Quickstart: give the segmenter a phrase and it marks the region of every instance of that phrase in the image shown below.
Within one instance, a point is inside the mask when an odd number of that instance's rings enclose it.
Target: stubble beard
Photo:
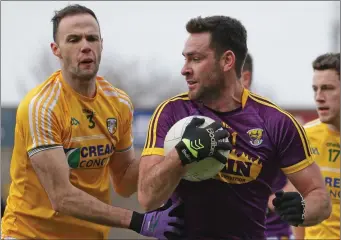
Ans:
[[[76,71],[72,71],[72,73],[73,77],[83,81],[89,81],[95,78],[98,72],[98,66],[97,63],[93,71],[85,70],[83,70],[78,67],[75,69],[74,70]]]
[[[78,64],[75,68],[71,66],[70,71],[71,77],[74,79],[78,79],[82,81],[90,81],[94,79],[97,75],[99,69],[100,59],[101,61],[101,56],[99,56],[95,64],[94,68],[93,70],[89,70],[85,69],[84,70],[80,69],[79,65]],[[68,64],[70,64],[71,62]]]
[[[219,69],[216,69],[216,70],[210,73],[207,77],[211,83],[210,85],[206,86],[200,86],[195,92],[191,91],[189,91],[189,97],[191,100],[198,101],[203,102],[201,103],[211,102],[215,100],[220,98],[221,94],[221,90],[225,87],[225,82],[223,74],[221,73]]]

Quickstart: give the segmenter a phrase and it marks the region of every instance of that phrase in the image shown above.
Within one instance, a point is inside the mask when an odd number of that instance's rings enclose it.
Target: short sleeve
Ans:
[[[292,116],[288,113],[284,113],[281,117],[272,128],[273,134],[277,148],[278,152],[278,157],[280,162],[280,166],[284,174],[289,174],[297,172],[309,166],[313,161],[310,148],[308,139],[305,131],[301,124]]]
[[[61,84],[57,82],[55,83],[46,85],[33,97],[28,100],[23,101],[18,108],[17,113],[17,124],[23,132],[25,147],[30,158],[31,156],[41,151],[54,148],[62,147],[62,143],[60,121],[60,111],[57,106],[61,91]]]
[[[133,145],[133,120],[134,108],[129,96],[122,91],[120,91],[121,114],[121,123],[119,131],[120,131],[120,138],[116,146],[116,152],[123,152],[129,150]]]
[[[174,124],[172,116],[172,108],[169,102],[165,101],[158,106],[154,112],[150,120],[146,139],[143,151],[142,152],[142,156],[151,155],[159,155],[164,156],[164,141],[167,134],[169,130]]]

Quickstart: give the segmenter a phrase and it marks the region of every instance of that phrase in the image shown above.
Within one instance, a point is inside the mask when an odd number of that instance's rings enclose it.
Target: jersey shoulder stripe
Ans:
[[[45,84],[38,93],[33,96],[28,105],[28,118],[30,133],[32,140],[32,149],[44,145],[52,145],[56,143],[53,141],[52,130],[52,124],[53,112],[56,106],[60,96],[62,88],[60,80],[50,81]]]
[[[309,147],[309,142],[305,131],[303,128],[291,114],[286,111],[285,111],[267,99],[255,94],[251,93],[250,93],[249,97],[253,100],[263,105],[265,105],[275,109],[287,116],[293,123],[297,130],[301,139],[304,149],[305,154],[308,159],[311,155],[311,151]]]
[[[127,93],[122,90],[115,87],[108,81],[103,78],[98,78],[97,81],[99,85],[99,87],[103,92],[106,96],[110,97],[114,97],[118,99],[118,101],[124,104],[129,108],[132,113],[134,109],[134,108],[131,100]]]
[[[156,133],[157,129],[156,129],[158,124],[159,118],[163,109],[170,103],[176,101],[189,101],[188,93],[182,93],[166,100],[160,104],[159,105],[154,112],[149,123],[149,126],[146,140],[144,148],[154,148],[156,143]]]

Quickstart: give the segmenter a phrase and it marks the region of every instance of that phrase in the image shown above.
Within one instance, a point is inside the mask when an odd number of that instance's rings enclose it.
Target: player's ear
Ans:
[[[101,53],[103,49],[103,38],[101,38]]]
[[[57,43],[53,42],[50,44],[50,46],[52,51],[54,55],[60,59],[62,58],[61,54],[60,49]]]
[[[251,83],[251,75],[250,71],[244,71],[242,72],[242,76],[241,78],[242,84],[246,89],[250,89]]]
[[[226,72],[233,68],[235,63],[235,54],[230,50],[224,52],[221,60],[222,60],[223,67],[223,71]]]

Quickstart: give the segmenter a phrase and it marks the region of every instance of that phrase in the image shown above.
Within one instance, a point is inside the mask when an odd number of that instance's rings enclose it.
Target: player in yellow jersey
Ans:
[[[181,202],[175,198],[168,200],[167,204],[157,210],[143,214],[110,205],[109,193],[110,177],[116,193],[126,197],[137,191],[137,182],[139,161],[135,159],[132,131],[133,107],[128,95],[124,92],[114,87],[106,80],[97,76],[103,45],[99,26],[96,16],[92,10],[80,5],[70,5],[57,12],[52,20],[54,41],[51,45],[52,52],[60,60],[61,70],[55,72],[43,83],[29,92],[18,107],[15,131],[15,141],[10,171],[12,182],[10,187],[6,210],[2,222],[2,239],[106,239],[111,227],[130,229],[142,235],[163,239],[167,236],[177,234],[179,230],[175,223],[181,224],[180,218],[174,215],[176,210],[182,206]]]
[[[330,195],[332,202],[332,212],[329,218],[316,226],[295,229],[295,237],[298,239],[340,239],[340,53],[327,53],[316,58],[313,63],[314,74],[313,81],[313,85],[314,97],[319,118],[306,124],[305,127],[316,163],[318,164],[324,177],[326,186]]]

